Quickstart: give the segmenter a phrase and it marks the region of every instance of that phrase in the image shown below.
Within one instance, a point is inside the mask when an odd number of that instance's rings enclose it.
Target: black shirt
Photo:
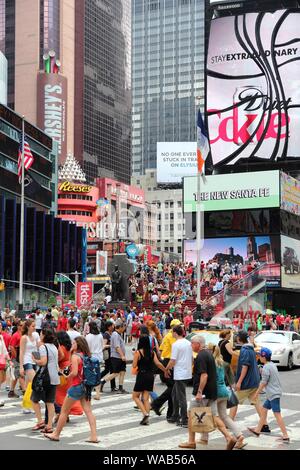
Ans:
[[[228,340],[221,340],[218,345],[219,345],[220,349],[220,351],[222,355],[224,361],[230,364],[232,359],[232,355],[227,351],[226,346],[229,342]]]
[[[198,354],[194,362],[193,390],[193,395],[197,395],[199,387],[201,374],[205,372],[208,376],[206,385],[203,391],[203,395],[205,395],[205,398],[214,400],[217,399],[217,386],[216,367],[214,358],[211,352],[207,350],[203,349]]]
[[[111,336],[109,332],[107,330],[104,334],[103,332],[103,339],[106,339],[107,341],[107,345],[110,345],[111,341]],[[108,351],[109,355],[110,358],[111,352],[110,348],[107,348],[106,351]]]
[[[165,321],[165,323],[166,329],[170,329],[170,325],[173,319],[171,316],[168,316]]]

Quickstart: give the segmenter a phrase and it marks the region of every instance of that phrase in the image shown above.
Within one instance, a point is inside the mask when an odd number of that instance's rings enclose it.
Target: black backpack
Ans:
[[[46,389],[50,386],[51,382],[49,373],[48,368],[48,359],[49,361],[48,350],[45,344],[45,346],[47,355],[47,362],[45,366],[39,368],[33,379],[32,384],[32,390],[37,393],[41,394],[45,392]]]

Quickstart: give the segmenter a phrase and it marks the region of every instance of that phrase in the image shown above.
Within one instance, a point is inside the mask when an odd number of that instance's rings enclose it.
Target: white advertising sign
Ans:
[[[197,175],[197,142],[157,142],[157,183],[181,183],[182,177]]]
[[[208,126],[213,162],[214,166],[233,165],[241,159],[256,158],[273,161],[287,157],[298,158],[300,154],[300,110],[300,55],[299,30],[300,10],[279,10],[271,13],[248,13],[244,15],[229,16],[212,20],[207,60],[207,106]]]

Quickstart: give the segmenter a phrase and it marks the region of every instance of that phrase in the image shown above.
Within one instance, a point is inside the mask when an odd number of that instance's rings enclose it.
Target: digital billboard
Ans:
[[[300,289],[300,241],[283,235],[281,237],[281,265],[282,287],[296,289]]]
[[[250,13],[213,19],[211,25],[207,61],[207,110],[209,134],[213,163],[215,167],[235,164],[241,159],[259,158],[263,161],[299,157],[300,139],[299,127],[300,123],[300,61],[299,30],[300,10],[278,10],[271,13]]]
[[[280,240],[279,236],[251,236],[249,237],[213,238],[204,240],[200,255],[202,260],[206,263],[214,260],[222,266],[228,261],[231,265],[242,264],[242,271],[247,274],[247,266],[258,261],[262,264],[266,263],[265,267],[260,274],[266,279],[266,285],[269,287],[280,287]],[[195,265],[197,261],[196,240],[185,240],[184,245],[184,261],[191,262]]]
[[[157,183],[181,183],[183,177],[197,175],[197,142],[157,142]]]
[[[285,173],[281,172],[281,207],[282,209],[297,215],[300,215],[300,182],[296,179]]]
[[[279,207],[280,203],[279,178],[279,171],[275,171],[240,173],[206,176],[204,180],[201,178],[200,194],[201,202],[205,211],[215,211],[241,209],[268,208],[273,207]],[[184,179],[184,213],[195,212],[197,209],[197,177],[188,177]]]

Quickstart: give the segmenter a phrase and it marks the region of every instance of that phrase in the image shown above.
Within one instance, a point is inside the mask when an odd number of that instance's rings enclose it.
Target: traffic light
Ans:
[[[2,280],[0,283],[0,291],[4,291],[5,289],[5,284]]]

